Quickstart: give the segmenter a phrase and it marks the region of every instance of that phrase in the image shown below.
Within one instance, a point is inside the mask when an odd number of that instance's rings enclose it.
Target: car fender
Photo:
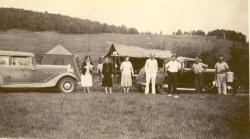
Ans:
[[[46,83],[48,87],[52,87],[56,86],[61,79],[65,77],[70,77],[74,79],[76,81],[77,81],[77,77],[72,73],[63,73],[61,74],[46,82]]]
[[[136,79],[136,84],[139,85],[144,85],[145,87],[146,83],[146,75],[144,67],[140,70],[140,71]],[[157,73],[156,78],[155,84],[157,85],[158,84],[163,84],[165,80],[165,76],[163,72],[163,69],[159,69]]]

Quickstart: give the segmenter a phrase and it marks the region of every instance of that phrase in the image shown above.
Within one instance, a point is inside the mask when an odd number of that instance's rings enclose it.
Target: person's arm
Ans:
[[[145,72],[147,72],[148,64],[148,60],[146,60],[144,67]]]
[[[203,63],[201,63],[203,68],[208,68],[208,65]]]
[[[123,61],[120,66],[120,71],[124,70],[123,69]]]
[[[110,69],[111,76],[112,78],[114,73],[112,64],[109,64],[111,71]]]
[[[194,63],[191,68],[191,71],[195,72],[194,71]]]
[[[169,67],[169,62],[165,64],[164,70],[167,71]]]
[[[156,70],[155,68],[156,72],[157,74],[158,68],[158,63],[156,59]]]
[[[217,80],[217,71],[218,73],[217,68],[217,62],[215,65],[215,80]]]
[[[131,68],[132,76],[134,76],[134,71],[133,66],[130,62]]]
[[[227,73],[229,71],[229,67],[227,63],[225,61],[225,69]]]

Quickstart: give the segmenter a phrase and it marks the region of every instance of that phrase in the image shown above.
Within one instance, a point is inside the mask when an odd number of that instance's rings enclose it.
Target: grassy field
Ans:
[[[195,139],[193,138],[210,139],[215,138],[222,139],[249,138],[249,96],[221,96],[209,94],[204,95],[194,94],[180,94],[178,99],[164,95],[147,95],[141,94],[135,91],[130,94],[124,94],[120,93],[108,94],[101,93],[102,88],[94,87],[95,93],[88,94],[78,93],[67,94],[46,92],[38,93],[35,92],[23,93],[24,91],[8,93],[0,93],[0,137],[23,137],[52,138],[81,138],[132,139],[144,138],[163,139],[169,138],[174,139]],[[228,54],[233,42],[223,40],[219,40],[214,37],[161,35],[161,36],[134,35],[114,34],[83,34],[79,35],[67,34],[68,35],[52,32],[30,32],[18,30],[12,30],[5,32],[0,32],[0,50],[17,50],[43,54],[58,44],[62,45],[73,53],[82,57],[89,55],[96,61],[98,57],[106,54],[109,48],[108,42],[118,43],[137,46],[147,48],[152,48],[166,50],[170,50],[180,55],[197,53],[206,51],[216,47],[216,53],[221,53]],[[177,50],[181,48],[182,52]],[[121,90],[116,87],[117,91]],[[230,56],[226,55],[226,58]]]
[[[216,39],[216,37],[198,36],[182,36],[166,35],[150,36],[146,35],[128,34],[115,34],[111,33],[103,34],[62,34],[54,32],[31,32],[20,30],[12,30],[5,32],[0,32],[0,49],[5,50],[12,50],[27,51],[35,53],[45,53],[58,44],[62,45],[74,54],[77,54],[83,57],[89,55],[96,61],[98,57],[106,54],[109,49],[110,45],[108,42],[111,42],[147,48],[152,48],[166,50],[171,50],[179,55],[184,56],[188,53],[192,54],[206,51],[216,47],[216,53],[220,54],[224,53],[226,58],[228,57],[229,49],[232,45],[231,41]]]
[[[99,138],[114,139],[136,139],[140,138],[165,139],[169,138],[174,139],[193,139],[197,138],[204,139],[210,139],[214,138],[223,139],[241,139],[249,137],[249,100],[248,96],[222,96],[216,95],[180,94],[178,99],[164,95],[146,95],[135,92],[128,94],[117,93],[109,94],[98,92],[88,94],[78,93],[67,94],[59,93],[0,93],[0,137],[25,137],[48,138],[89,138],[95,139]]]

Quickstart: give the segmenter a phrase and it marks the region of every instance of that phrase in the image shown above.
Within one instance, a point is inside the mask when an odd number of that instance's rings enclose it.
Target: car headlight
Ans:
[[[162,87],[164,88],[168,88],[168,84],[163,84]]]
[[[67,71],[68,72],[73,73],[73,67],[72,69],[70,64],[68,64]]]

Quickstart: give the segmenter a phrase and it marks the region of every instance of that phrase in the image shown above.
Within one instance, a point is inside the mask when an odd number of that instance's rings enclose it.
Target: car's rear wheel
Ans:
[[[156,86],[156,90],[157,94],[165,93],[164,92],[162,86],[163,85],[157,84]]]
[[[75,80],[69,77],[65,77],[61,79],[58,84],[58,88],[61,92],[66,93],[70,93],[74,91],[76,87]]]

